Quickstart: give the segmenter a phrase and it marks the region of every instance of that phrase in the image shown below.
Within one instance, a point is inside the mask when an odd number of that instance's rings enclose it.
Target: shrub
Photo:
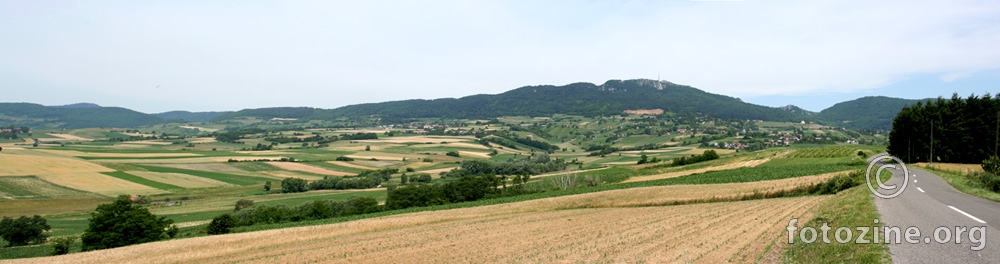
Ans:
[[[65,237],[60,237],[52,239],[53,255],[61,255],[69,253],[71,245],[76,241],[77,237],[75,236],[69,236]]]
[[[45,242],[47,235],[43,233],[52,228],[47,224],[47,220],[38,215],[32,217],[22,216],[15,219],[8,217],[4,217],[0,222],[0,237],[8,242],[8,247],[13,246],[21,246],[29,243],[33,243],[37,244]]]
[[[174,222],[166,217],[153,215],[144,207],[133,203],[128,195],[121,195],[111,203],[99,205],[91,215],[89,225],[81,237],[83,251],[112,248],[135,244],[157,241],[168,235],[164,231]]]
[[[458,157],[460,157],[460,154],[456,151],[450,151],[446,153],[447,156]]]
[[[237,220],[232,214],[228,213],[214,217],[207,227],[207,233],[211,235],[220,234],[225,234],[229,233],[231,228],[236,226]]]
[[[268,192],[272,189],[271,188],[272,185],[270,181],[266,181],[264,185],[264,190]]]
[[[239,211],[246,208],[252,207],[254,204],[252,200],[245,199],[241,199],[236,202],[235,209],[234,211]]]
[[[983,161],[981,166],[985,172],[996,175],[996,174],[1000,173],[1000,159],[996,156],[992,156],[987,159]]]
[[[407,172],[413,172],[416,171],[412,168],[407,167],[405,170]]]
[[[282,192],[285,193],[303,192],[307,191],[307,181],[303,179],[297,178],[285,178],[281,184],[282,188]]]
[[[354,161],[354,159],[352,158],[347,157],[343,156],[340,156],[335,159],[337,161]]]

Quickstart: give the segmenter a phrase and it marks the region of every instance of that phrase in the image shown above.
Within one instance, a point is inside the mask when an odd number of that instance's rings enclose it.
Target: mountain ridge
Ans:
[[[689,86],[647,79],[610,80],[602,84],[579,82],[560,86],[550,85],[524,86],[496,94],[478,94],[455,98],[417,99],[357,104],[328,109],[308,107],[277,107],[244,109],[237,111],[193,112],[179,110],[160,113],[147,114],[119,107],[104,107],[90,103],[79,103],[60,106],[45,106],[28,103],[0,103],[0,126],[29,125],[59,128],[136,126],[153,124],[170,120],[181,120],[191,122],[218,121],[241,117],[280,118],[294,118],[320,120],[334,120],[339,118],[377,115],[390,120],[399,120],[407,118],[466,118],[483,119],[504,116],[548,116],[554,114],[587,115],[613,115],[636,109],[661,109],[670,114],[693,115],[702,114],[720,118],[777,121],[814,121],[830,125],[864,129],[889,129],[893,118],[903,106],[922,101],[881,96],[867,97],[841,102],[819,112],[812,112],[791,104],[780,107],[763,106],[745,102],[735,97],[711,93]]]

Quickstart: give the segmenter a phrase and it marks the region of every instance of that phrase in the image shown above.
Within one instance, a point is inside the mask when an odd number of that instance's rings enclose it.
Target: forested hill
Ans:
[[[164,121],[161,118],[151,115],[134,111],[129,109],[117,107],[83,106],[77,105],[68,107],[54,106],[46,106],[29,103],[0,103],[0,126],[25,126],[35,128],[73,128],[96,127],[131,127],[154,124]]]
[[[352,105],[329,110],[309,108],[274,108],[245,110],[219,117],[254,116],[317,119],[331,119],[346,116],[382,115],[387,117],[410,118],[432,117],[455,118],[488,118],[504,116],[546,116],[554,114],[587,115],[608,115],[621,114],[624,110],[639,109],[660,109],[679,114],[694,114],[699,113],[722,118],[771,120],[778,121],[793,121],[803,120],[801,116],[776,108],[750,104],[732,97],[709,93],[687,86],[649,80],[613,80],[600,85],[588,83],[577,83],[561,86],[544,85],[522,87],[496,95],[474,95],[456,99],[452,98],[428,100],[409,100]]]
[[[153,115],[165,120],[179,120],[195,122],[199,122],[211,120],[218,117],[232,112],[228,111],[220,112],[200,112],[178,111],[169,111],[171,112],[158,113]]]
[[[886,97],[884,96],[875,96],[871,97],[864,97],[849,101],[838,103],[820,112],[820,117],[831,125],[859,129],[872,129],[889,130],[892,126],[893,118],[906,106],[912,105],[922,100],[916,100]]]

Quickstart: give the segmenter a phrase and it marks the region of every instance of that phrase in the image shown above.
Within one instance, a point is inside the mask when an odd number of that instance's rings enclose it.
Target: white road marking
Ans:
[[[914,183],[917,183],[917,181],[918,180],[914,179]]]
[[[972,219],[978,222],[985,224],[986,222],[967,213],[956,208],[952,206],[947,206],[950,208]]]
[[[916,188],[921,192],[923,193],[926,192],[919,187]]]

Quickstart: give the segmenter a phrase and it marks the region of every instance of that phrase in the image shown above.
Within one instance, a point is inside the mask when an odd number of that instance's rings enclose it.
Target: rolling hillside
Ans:
[[[475,95],[459,98],[449,98],[429,100],[410,100],[352,105],[329,110],[310,108],[283,108],[249,109],[222,116],[217,119],[245,116],[277,117],[315,119],[330,119],[346,116],[378,115],[403,118],[441,117],[450,118],[490,118],[502,116],[545,116],[555,114],[583,115],[587,116],[621,114],[624,110],[637,109],[660,109],[677,114],[704,114],[723,118],[789,121],[802,119],[798,115],[776,108],[746,103],[737,98],[705,92],[696,88],[664,82],[641,80],[612,80],[600,85],[588,83],[577,83],[560,86],[545,85],[541,86],[526,86],[495,95]]]
[[[864,97],[849,101],[838,103],[820,112],[820,117],[831,125],[859,129],[875,129],[888,130],[891,128],[893,119],[900,111],[904,107],[923,100],[913,100],[878,96],[876,97]]]
[[[345,117],[364,117],[378,115],[388,122],[409,118],[466,118],[485,119],[504,116],[548,116],[554,114],[564,114],[590,116],[621,114],[624,110],[647,109],[661,109],[670,114],[685,115],[707,115],[721,118],[778,121],[813,121],[834,126],[841,126],[857,129],[890,129],[893,118],[902,107],[919,101],[886,97],[866,97],[839,103],[820,112],[811,112],[792,105],[781,107],[770,107],[746,103],[738,98],[710,93],[691,87],[663,81],[637,79],[633,80],[611,80],[599,85],[588,83],[576,83],[560,86],[546,85],[522,87],[499,94],[480,94],[460,98],[420,99],[351,105],[333,109],[324,109],[308,107],[281,107],[248,109],[232,112],[198,112],[176,111],[154,114],[147,114],[116,107],[103,107],[88,102],[61,106],[45,106],[28,103],[0,103],[0,126],[22,126],[50,128],[113,127],[132,127],[159,123],[170,120],[179,120],[195,122],[225,120],[242,117],[277,118],[294,118],[312,120],[334,120]]]
[[[78,104],[67,107],[57,107],[28,103],[0,103],[0,126],[26,126],[36,128],[73,128],[96,127],[132,127],[163,122],[162,118],[120,107],[109,107],[91,106]]]
[[[158,117],[164,120],[181,120],[185,121],[198,122],[207,121],[231,112],[227,111],[217,112],[200,112],[178,111],[169,111],[171,112],[158,113],[153,115]]]

